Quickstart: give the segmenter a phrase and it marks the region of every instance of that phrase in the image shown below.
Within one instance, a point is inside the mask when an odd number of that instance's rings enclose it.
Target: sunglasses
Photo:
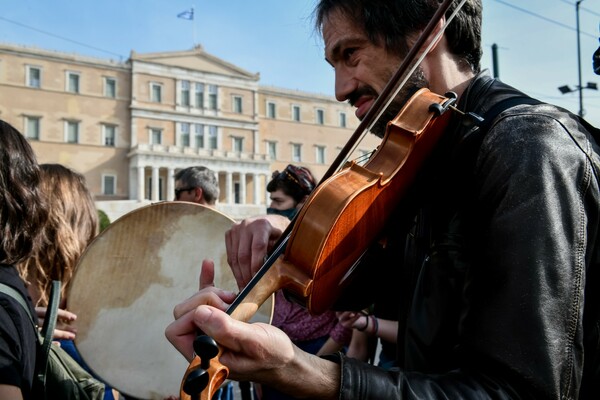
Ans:
[[[174,190],[175,199],[178,199],[181,193],[184,192],[186,192],[195,189],[195,187],[186,187],[182,188],[179,188]]]

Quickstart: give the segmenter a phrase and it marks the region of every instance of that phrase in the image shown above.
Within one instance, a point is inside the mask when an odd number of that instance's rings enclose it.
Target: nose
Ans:
[[[347,100],[349,96],[353,91],[357,89],[357,85],[356,81],[352,76],[351,72],[346,66],[340,66],[335,69],[335,96],[338,101],[342,102]]]

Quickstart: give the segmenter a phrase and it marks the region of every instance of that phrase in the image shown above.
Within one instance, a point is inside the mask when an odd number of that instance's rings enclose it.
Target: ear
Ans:
[[[194,193],[194,201],[201,204],[205,203],[204,199],[203,198],[203,191],[201,188],[197,187],[196,187]]]
[[[444,30],[446,22],[446,17],[444,16],[439,20],[431,33],[424,43],[422,47],[421,52],[428,48],[431,44],[431,47],[429,53],[433,52],[438,45],[441,41],[444,35]],[[422,31],[420,31],[408,36],[407,42],[410,49],[415,44],[418,38]]]

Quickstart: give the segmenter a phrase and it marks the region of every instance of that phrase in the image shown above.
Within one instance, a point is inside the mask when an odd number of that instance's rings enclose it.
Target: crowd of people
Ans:
[[[191,297],[184,293],[164,334],[189,362],[195,355],[193,343],[200,330],[220,344],[220,362],[228,367],[230,379],[255,383],[254,395],[266,400],[297,398],[324,399],[517,399],[597,399],[600,392],[600,131],[567,110],[535,100],[480,70],[482,0],[467,0],[445,27],[458,2],[454,2],[439,21],[433,21],[433,35],[426,37],[422,61],[371,132],[385,139],[388,125],[410,99],[426,93],[455,93],[458,100],[439,142],[398,204],[387,204],[385,226],[356,262],[333,308],[317,316],[290,300],[285,287],[276,294],[273,324],[245,323],[232,318],[224,311],[234,295],[212,286],[213,263],[202,262],[201,289]],[[13,127],[0,120],[0,281],[28,299],[28,308],[43,321],[51,280],[60,280],[67,289],[78,258],[98,232],[98,215],[82,175],[59,165],[39,165],[27,140]],[[316,29],[322,34],[327,62],[335,69],[335,97],[356,107],[356,116],[363,120],[442,3],[437,0],[376,1],[370,0],[318,0],[315,10]],[[249,282],[302,206],[310,200],[317,181],[306,167],[289,165],[282,171],[275,171],[267,187],[272,199],[266,213],[237,222],[226,234],[227,260],[241,289]],[[37,336],[24,309],[13,299],[0,292],[0,399],[33,399]],[[201,166],[184,169],[175,174],[175,199],[214,207],[220,195],[215,172]],[[69,300],[63,291],[55,338],[68,348],[77,334],[71,324],[78,317],[68,311]],[[232,391],[226,385],[217,397],[230,400]],[[378,339],[381,346],[378,361],[373,350]],[[481,122],[466,119],[465,115],[478,115]],[[105,396],[120,396],[109,389]]]

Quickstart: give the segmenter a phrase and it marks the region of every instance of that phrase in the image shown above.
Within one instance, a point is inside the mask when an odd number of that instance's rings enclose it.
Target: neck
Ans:
[[[440,44],[426,57],[422,65],[426,77],[428,78],[430,90],[434,92],[442,95],[449,91],[455,92],[460,97],[475,75],[466,61],[450,53],[445,45],[445,37]]]

